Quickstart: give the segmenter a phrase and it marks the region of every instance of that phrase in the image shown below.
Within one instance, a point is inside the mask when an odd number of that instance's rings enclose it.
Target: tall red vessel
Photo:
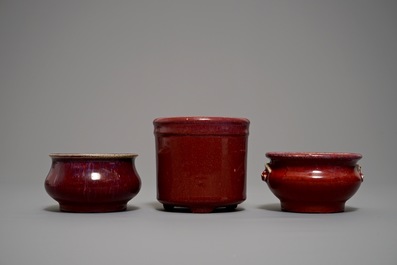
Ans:
[[[157,197],[166,210],[171,210],[175,207],[187,207],[194,213],[208,213],[219,207],[225,207],[230,210],[236,209],[237,205],[246,199],[246,180],[248,133],[249,129],[249,120],[242,118],[218,117],[171,117],[154,119],[154,132],[156,140],[157,166]]]

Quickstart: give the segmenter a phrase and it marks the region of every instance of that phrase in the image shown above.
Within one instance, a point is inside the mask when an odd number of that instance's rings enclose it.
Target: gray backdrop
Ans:
[[[395,177],[397,122],[396,116],[397,82],[397,1],[246,1],[93,1],[40,1],[1,0],[0,8],[0,173],[2,218],[0,222],[0,264],[21,264],[25,261],[52,262],[47,250],[69,262],[68,253],[85,264],[107,262],[106,254],[84,256],[77,245],[68,250],[59,250],[56,246],[68,246],[75,241],[98,245],[97,231],[109,231],[103,239],[115,234],[106,226],[116,217],[119,227],[142,225],[141,236],[124,238],[121,230],[117,230],[112,244],[106,243],[107,250],[114,255],[108,260],[127,261],[134,252],[137,264],[150,264],[157,261],[186,264],[186,258],[193,257],[192,262],[226,262],[240,264],[249,260],[254,264],[265,258],[287,262],[299,257],[306,263],[331,260],[333,256],[321,257],[323,247],[330,249],[336,244],[350,264],[356,263],[351,253],[356,253],[362,263],[374,264],[376,257],[383,257],[385,264],[393,264],[397,257],[390,245],[397,242],[397,231],[392,224],[397,215],[394,192],[397,182]],[[239,212],[214,215],[180,215],[161,212],[155,196],[155,152],[152,120],[157,117],[199,115],[245,117],[251,120],[248,160],[248,199]],[[352,200],[350,212],[337,215],[297,215],[278,212],[276,199],[260,179],[268,151],[334,151],[363,153],[361,164],[366,178],[360,190]],[[135,210],[120,215],[68,215],[57,212],[54,201],[45,194],[43,183],[50,166],[48,154],[53,152],[134,152],[140,154],[135,163],[143,183],[141,193],[131,202]],[[337,242],[346,242],[346,237],[335,238],[317,249],[318,256],[301,250],[340,230],[336,216],[342,216],[345,227],[363,219],[368,220],[349,242],[355,248],[341,247]],[[334,224],[333,228],[319,230],[330,234],[311,234],[304,243],[293,240],[313,227],[305,224],[308,218],[318,225],[317,219]],[[69,237],[68,222],[78,226],[90,224],[85,217],[97,223],[85,241],[78,237],[84,229]],[[202,238],[201,230],[188,224],[197,224],[198,220],[204,221],[205,229],[220,231],[225,240],[215,241],[213,237]],[[370,227],[384,227],[383,238],[369,246],[367,241],[379,235],[380,231],[367,234]],[[272,235],[271,225],[278,226],[278,218],[284,219],[286,227]],[[274,238],[255,237],[266,222],[268,231]],[[216,222],[219,218],[236,219],[230,227]],[[234,232],[243,242],[238,248],[230,243]],[[277,252],[274,240],[280,243],[292,256]],[[293,232],[291,221],[297,219],[304,226]],[[183,225],[184,230],[175,230],[166,222]],[[200,255],[188,249],[190,240]],[[161,255],[149,252],[163,248]],[[12,254],[17,247],[24,255]],[[169,243],[165,238],[180,235]],[[46,240],[36,241],[48,232]],[[163,222],[150,225],[156,218]],[[216,243],[199,245],[208,240]],[[383,216],[381,224],[375,216]],[[376,212],[383,206],[386,212]]]

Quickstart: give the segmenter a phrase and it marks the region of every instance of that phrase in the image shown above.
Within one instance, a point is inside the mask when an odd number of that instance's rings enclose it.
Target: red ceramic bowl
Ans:
[[[172,117],[154,119],[154,132],[156,137],[157,169],[157,197],[166,210],[171,210],[175,207],[185,207],[196,213],[208,213],[219,207],[225,207],[229,210],[235,209],[237,205],[246,199],[246,163],[249,120],[241,118],[215,117]]]
[[[74,212],[104,212],[121,211],[126,209],[127,202],[135,196],[140,191],[141,182],[138,174],[136,171],[134,162],[137,154],[50,154],[52,161],[51,168],[45,180],[45,188],[48,194],[59,203],[61,211]]]
[[[357,162],[363,156],[355,153],[292,153],[270,152],[265,155],[271,160],[262,174],[262,178],[268,185],[270,189],[281,202],[281,209],[284,211],[308,213],[325,213],[340,212],[344,211],[345,206],[345,202],[355,194],[363,180],[361,169]]]

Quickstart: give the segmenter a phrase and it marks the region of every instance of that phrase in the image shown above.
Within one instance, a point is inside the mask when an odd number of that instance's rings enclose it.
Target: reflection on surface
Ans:
[[[316,179],[318,179],[323,178],[322,171],[318,170],[313,170],[312,173],[312,177]]]
[[[97,180],[101,179],[101,177],[100,173],[94,172],[92,172],[91,175],[91,179],[93,180]]]

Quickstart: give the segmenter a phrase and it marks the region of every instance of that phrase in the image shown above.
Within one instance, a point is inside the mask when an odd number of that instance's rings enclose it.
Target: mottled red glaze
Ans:
[[[133,154],[51,154],[52,162],[51,168],[45,181],[45,188],[48,194],[59,203],[61,211],[74,212],[104,212],[121,211],[126,209],[127,202],[133,198],[140,191],[141,183],[138,173],[136,171],[134,162],[137,155]]]
[[[354,195],[360,186],[363,179],[360,166],[356,163],[363,156],[353,153],[280,153],[272,152],[265,155],[272,160],[266,165],[266,169],[262,174],[262,179],[266,181],[271,191],[280,199],[281,205],[281,209],[284,211],[308,213],[325,213],[340,212],[344,211],[346,201]]]
[[[170,118],[159,118],[154,120],[154,131],[156,138],[157,166],[157,198],[164,206],[165,210],[171,210],[175,207],[186,207],[195,213],[208,213],[219,207],[225,207],[229,210],[235,209],[237,205],[246,199],[246,167],[249,120],[241,118],[213,117],[174,117]]]

